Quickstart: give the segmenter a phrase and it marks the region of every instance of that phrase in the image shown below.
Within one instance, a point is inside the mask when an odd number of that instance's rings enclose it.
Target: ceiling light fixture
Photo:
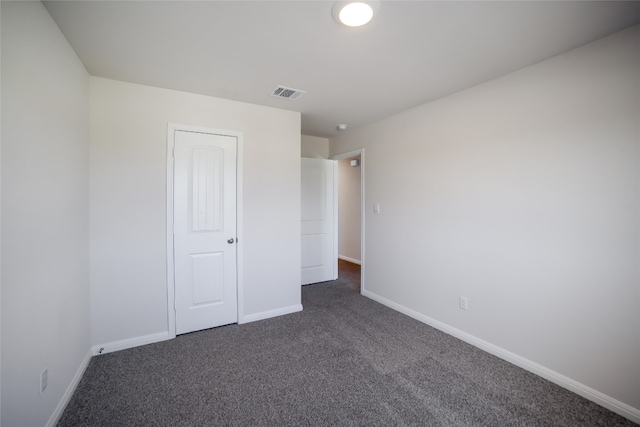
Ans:
[[[336,126],[338,131],[343,131],[347,129],[347,124],[340,124]]]
[[[374,1],[339,1],[335,3],[332,8],[332,15],[335,21],[350,27],[357,27],[362,26],[370,22],[379,9],[380,2],[376,0]]]

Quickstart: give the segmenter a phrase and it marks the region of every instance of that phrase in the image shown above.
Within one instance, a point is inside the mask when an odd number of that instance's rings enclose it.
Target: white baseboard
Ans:
[[[168,331],[164,332],[137,337],[127,339],[98,345],[92,347],[92,354],[95,355],[104,354],[112,352],[131,348],[139,346],[172,339],[175,336],[171,336]]]
[[[362,294],[367,297],[406,315],[444,332],[483,350],[567,389],[612,411],[640,425],[640,410],[617,400],[585,385],[536,363],[481,339],[396,303],[369,291],[363,290]]]
[[[266,319],[270,318],[302,311],[303,308],[301,304],[290,306],[277,309],[257,313],[243,316],[243,318],[239,320],[238,324],[243,324]]]
[[[358,260],[353,258],[347,257],[343,255],[338,255],[338,259],[341,259],[345,261],[353,263],[359,265],[361,265],[361,260]]]
[[[87,368],[92,357],[92,352],[88,351],[81,363],[60,401],[46,424],[46,427],[54,427],[58,422],[70,400]]]

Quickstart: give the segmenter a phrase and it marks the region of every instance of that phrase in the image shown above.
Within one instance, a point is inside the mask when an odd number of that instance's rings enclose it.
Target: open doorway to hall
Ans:
[[[338,278],[344,281],[356,291],[361,292],[362,240],[362,157],[360,152],[346,157],[337,159],[338,163]]]

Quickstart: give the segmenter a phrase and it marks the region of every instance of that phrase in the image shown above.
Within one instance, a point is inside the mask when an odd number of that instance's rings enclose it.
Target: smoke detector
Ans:
[[[290,100],[294,100],[306,92],[303,91],[282,86],[277,86],[270,95],[277,98]]]

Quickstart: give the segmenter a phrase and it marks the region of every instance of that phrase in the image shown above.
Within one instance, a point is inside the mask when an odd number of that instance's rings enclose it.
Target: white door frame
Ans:
[[[361,247],[361,294],[364,294],[365,290],[365,211],[365,165],[365,148],[361,148],[356,150],[340,154],[335,155],[331,158],[334,160],[339,160],[360,155],[361,187],[361,204],[360,208],[361,220],[361,237],[360,241]],[[336,246],[338,241],[339,230],[336,234]],[[338,176],[338,192],[339,190],[339,174]]]
[[[167,290],[167,307],[168,333],[170,339],[176,337],[175,288],[175,275],[173,229],[174,154],[176,131],[185,131],[236,137],[237,141],[236,192],[236,219],[237,239],[236,243],[237,259],[237,289],[238,323],[244,323],[243,264],[243,247],[244,241],[242,225],[242,215],[243,139],[242,132],[179,124],[168,123],[167,130],[167,168],[166,197],[167,201],[166,216],[167,268],[166,272]]]

